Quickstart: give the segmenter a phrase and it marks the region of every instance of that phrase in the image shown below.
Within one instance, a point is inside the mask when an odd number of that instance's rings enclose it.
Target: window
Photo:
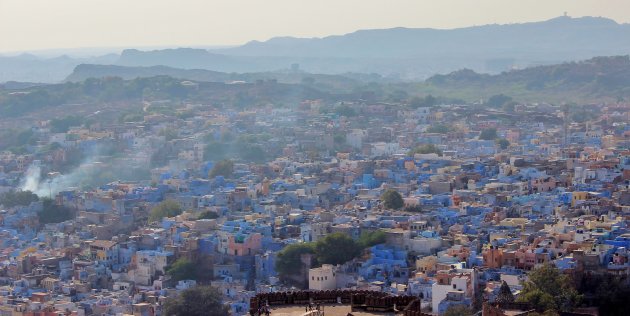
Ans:
[[[453,289],[456,289],[456,284],[452,284]]]

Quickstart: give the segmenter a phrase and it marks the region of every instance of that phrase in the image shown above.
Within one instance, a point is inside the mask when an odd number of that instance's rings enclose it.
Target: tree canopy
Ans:
[[[77,126],[81,126],[83,123],[83,118],[76,116],[65,116],[67,117],[56,119],[52,119],[50,122],[51,132],[56,133],[65,133],[72,127]]]
[[[318,241],[315,246],[316,253],[318,262],[322,264],[331,264],[335,265],[344,263],[358,256],[361,252],[362,248],[349,236],[343,233],[333,233]]]
[[[414,108],[425,107],[430,107],[434,106],[437,102],[437,100],[434,96],[430,95],[428,95],[423,98],[417,97],[413,97],[410,101],[410,107]]]
[[[233,161],[229,160],[221,160],[215,164],[210,172],[209,176],[212,178],[217,176],[230,177],[232,176],[234,169],[234,165]]]
[[[437,154],[441,156],[442,152],[438,147],[433,144],[424,144],[424,145],[416,147],[408,153],[411,157],[415,154],[428,154],[433,153]]]
[[[282,249],[278,254],[275,265],[276,271],[282,276],[286,276],[298,274],[302,266],[301,259],[301,255],[306,254],[312,254],[315,260],[313,265],[327,264],[331,264],[335,265],[344,263],[351,260],[360,255],[363,249],[385,242],[385,234],[381,231],[362,233],[362,235],[357,242],[347,235],[342,233],[332,233],[321,239],[316,242],[291,244]]]
[[[501,138],[496,140],[496,144],[502,149],[506,149],[510,146],[510,142],[506,139],[505,138]]]
[[[512,98],[503,94],[497,94],[499,95],[494,95],[489,98],[486,103],[488,106],[495,107],[500,107],[509,102],[512,101]]]
[[[504,281],[503,281],[496,299],[496,303],[501,304],[506,304],[513,303],[515,299],[508,284]]]
[[[404,205],[404,201],[400,193],[395,190],[392,189],[388,189],[382,194],[381,199],[385,207],[389,209],[399,209],[403,207]]]
[[[367,248],[380,244],[385,243],[386,239],[386,236],[384,232],[380,230],[375,231],[371,232],[366,232],[362,233],[358,241],[357,242],[361,248]]]
[[[199,219],[215,219],[219,218],[219,214],[213,211],[208,210],[203,212],[196,218]]]
[[[482,130],[479,136],[479,139],[484,140],[493,140],[497,138],[497,129],[495,128],[487,128]]]
[[[57,223],[63,222],[71,219],[74,217],[74,212],[70,209],[64,206],[60,205],[56,205],[52,199],[48,198],[43,198],[43,209],[38,214],[40,224]]]
[[[222,295],[216,288],[208,286],[197,286],[197,287],[185,290],[175,297],[166,300],[163,309],[163,314],[167,316],[188,316],[225,315],[229,315],[229,308],[222,303]]]
[[[529,275],[529,279],[524,284],[523,288],[516,302],[524,302],[529,303],[537,309],[537,311],[542,312],[549,310],[560,311],[566,311],[570,310],[578,304],[581,298],[574,286],[571,278],[567,275],[563,274],[555,267],[549,264],[546,264],[534,270]]]
[[[293,275],[299,273],[302,265],[301,260],[301,255],[306,254],[315,254],[315,250],[314,243],[298,243],[296,244],[292,244],[285,247],[278,253],[277,258],[275,264],[276,271],[282,276]]]
[[[166,274],[170,275],[174,281],[187,280],[198,280],[197,265],[185,258],[179,258],[171,265],[166,268]]]
[[[165,217],[171,217],[176,216],[181,214],[183,210],[181,206],[176,201],[172,200],[165,200],[157,205],[151,209],[149,216],[149,221],[158,221]]]
[[[27,206],[34,202],[38,201],[39,199],[37,195],[30,191],[26,190],[27,191],[11,191],[1,194],[0,195],[0,205],[9,208],[16,206]]]

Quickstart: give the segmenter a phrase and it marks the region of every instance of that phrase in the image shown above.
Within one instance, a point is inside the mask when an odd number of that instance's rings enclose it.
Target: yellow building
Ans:
[[[578,201],[582,201],[586,200],[588,196],[588,192],[581,191],[577,191],[572,193],[572,197],[571,204],[574,208]]]

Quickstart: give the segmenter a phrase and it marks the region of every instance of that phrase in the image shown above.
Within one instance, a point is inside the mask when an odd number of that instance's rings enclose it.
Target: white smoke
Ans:
[[[22,190],[26,190],[30,191],[35,192],[39,191],[39,189],[41,178],[41,169],[38,164],[34,164],[36,163],[30,165],[25,173],[25,177],[22,181],[20,187]]]
[[[90,178],[94,172],[94,165],[100,164],[95,162],[96,154],[88,156],[80,165],[67,174],[61,174],[57,172],[48,173],[44,179],[41,175],[42,169],[38,161],[33,162],[29,167],[25,173],[20,186],[21,189],[30,191],[41,197],[51,197],[62,191],[79,186],[84,180]]]
[[[127,178],[132,168],[128,165],[101,163],[99,159],[111,160],[100,156],[101,149],[97,147],[75,168],[65,174],[54,172],[49,173],[43,177],[41,175],[42,170],[41,165],[38,161],[33,162],[26,171],[20,185],[21,190],[29,190],[41,197],[45,197],[54,196],[61,191],[87,188],[91,188],[112,181]]]

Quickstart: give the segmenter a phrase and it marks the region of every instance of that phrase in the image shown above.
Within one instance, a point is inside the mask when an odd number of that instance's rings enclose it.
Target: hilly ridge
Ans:
[[[185,69],[201,69],[229,73],[279,72],[289,69],[296,63],[302,71],[322,74],[375,73],[393,80],[418,81],[439,73],[446,73],[465,68],[479,72],[496,74],[511,69],[589,59],[598,56],[626,55],[630,53],[630,24],[620,24],[610,19],[594,17],[574,18],[563,16],[545,21],[516,24],[476,26],[456,29],[403,28],[362,30],[343,35],[334,35],[321,38],[276,37],[264,42],[253,41],[237,47],[217,49],[182,48],[149,50],[126,49],[119,55],[111,55],[87,59],[64,57],[49,59],[0,56],[0,81],[23,81],[53,83],[63,81],[78,64],[98,64],[139,67],[164,66]]]
[[[597,57],[582,61],[532,67],[504,72],[496,75],[480,74],[468,69],[459,70],[446,75],[435,75],[425,81],[421,86],[426,90],[433,90],[448,94],[463,95],[485,91],[487,98],[491,94],[505,93],[524,100],[529,100],[546,98],[559,100],[563,98],[567,100],[593,100],[609,98],[625,98],[630,97],[630,56]],[[484,97],[480,92],[474,97]]]

